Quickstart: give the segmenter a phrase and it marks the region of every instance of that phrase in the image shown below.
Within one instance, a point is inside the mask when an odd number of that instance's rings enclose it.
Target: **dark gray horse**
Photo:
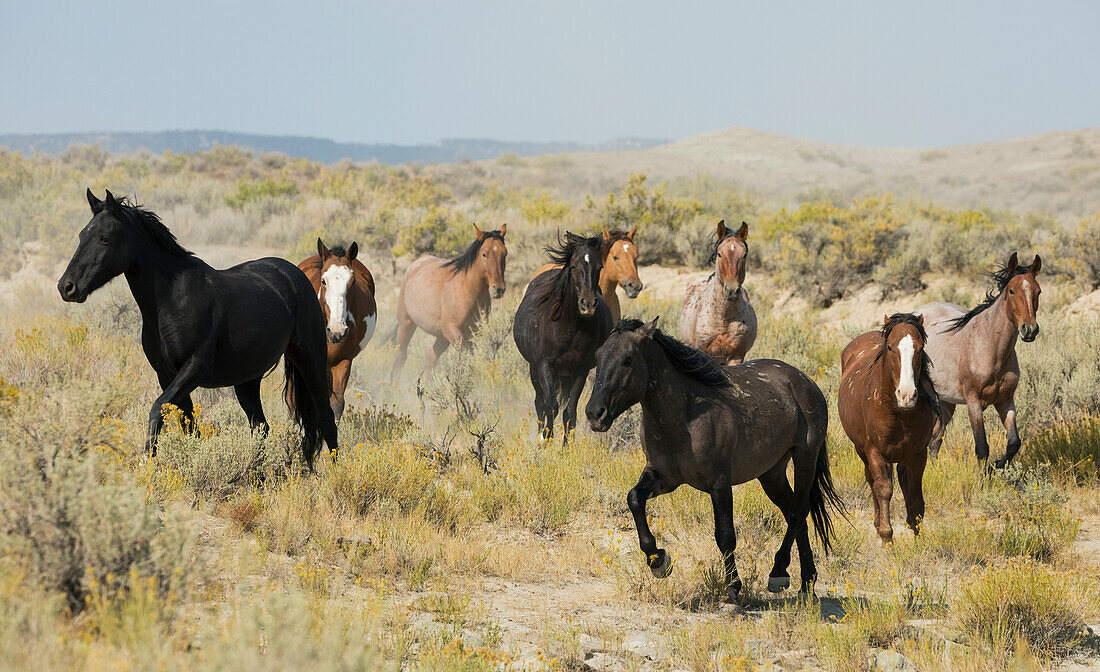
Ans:
[[[670,556],[658,547],[647,523],[645,500],[672,491],[684,483],[711,495],[715,521],[715,539],[724,559],[727,597],[737,603],[742,585],[734,562],[735,542],[731,487],[758,478],[767,496],[781,511],[788,525],[768,580],[768,590],[777,593],[790,585],[788,570],[792,542],[798,542],[802,592],[812,592],[816,571],[808,534],[807,516],[811,517],[826,553],[833,533],[828,505],[841,508],[832,484],[826,447],[828,411],[824,396],[812,380],[796,368],[776,360],[754,360],[732,367],[719,367],[707,355],[659,331],[656,319],[649,323],[623,319],[597,353],[596,384],[585,412],[593,431],[607,431],[617,417],[637,402],[642,404],[642,447],[648,462],[627,500],[637,526],[640,546],[654,575],[663,579],[671,570]],[[787,482],[786,467],[794,460],[794,488]]]
[[[514,318],[513,334],[518,350],[529,364],[540,433],[544,439],[552,438],[554,421],[561,403],[565,403],[562,415],[566,442],[576,424],[577,406],[587,376],[596,363],[595,353],[612,329],[611,313],[600,292],[598,284],[602,267],[603,236],[585,237],[567,232],[564,240],[547,249],[551,262],[560,265],[559,269],[543,273],[531,281]]]
[[[93,216],[79,235],[79,244],[57,286],[63,301],[80,302],[117,275],[124,274],[142,315],[142,347],[163,391],[150,410],[146,450],[155,454],[155,441],[163,425],[162,406],[174,403],[189,421],[194,410],[190,394],[198,387],[234,387],[239,402],[254,430],[268,431],[260,397],[261,379],[286,355],[286,385],[296,402],[291,410],[303,432],[302,456],[311,467],[323,439],[332,452],[337,450],[337,430],[329,403],[330,387],[327,367],[325,334],[321,308],[309,280],[294,264],[279,258],[256,259],[225,270],[215,270],[181,246],[156,215],[108,193],[102,202],[88,190],[87,195]]]

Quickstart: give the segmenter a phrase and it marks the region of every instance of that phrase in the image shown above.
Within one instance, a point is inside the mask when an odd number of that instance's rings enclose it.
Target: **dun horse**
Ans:
[[[990,276],[994,285],[982,303],[968,311],[962,306],[941,302],[925,304],[913,312],[923,315],[928,333],[927,352],[933,363],[932,379],[943,409],[943,418],[934,431],[929,448],[932,458],[937,455],[946,428],[958,404],[965,404],[975,441],[975,453],[980,463],[986,464],[989,453],[983,415],[987,406],[994,406],[1006,431],[1007,445],[1005,456],[994,463],[997,468],[1003,468],[1015,457],[1021,446],[1016,420],[1014,397],[1020,374],[1015,348],[1018,335],[1025,342],[1034,341],[1040,331],[1036,320],[1041,290],[1036,277],[1041,267],[1041,259],[1037,254],[1029,267],[1019,266],[1015,251],[1006,265],[995,270]]]
[[[811,592],[817,573],[808,536],[807,516],[811,517],[824,549],[829,550],[832,531],[828,505],[840,506],[832,484],[826,447],[828,412],[825,398],[814,382],[797,369],[777,360],[756,360],[734,367],[720,367],[703,353],[668,336],[657,328],[657,320],[644,325],[638,320],[622,320],[597,353],[596,383],[585,413],[593,430],[606,431],[625,410],[639,402],[642,408],[641,439],[647,462],[636,485],[626,497],[637,528],[640,546],[655,577],[666,577],[671,570],[670,556],[658,546],[647,524],[646,501],[685,484],[711,495],[715,521],[715,539],[724,559],[726,591],[731,601],[738,602],[741,585],[734,559],[736,540],[733,524],[732,487],[756,478],[787,521],[787,529],[769,575],[768,589],[777,593],[791,584],[788,571],[792,543],[798,542],[802,592]],[[786,468],[793,459],[794,489],[787,480]]]
[[[425,365],[424,373],[429,376],[438,359],[450,345],[460,345],[471,337],[479,320],[490,312],[491,300],[502,298],[506,288],[504,278],[507,252],[505,244],[506,225],[495,231],[482,231],[474,224],[475,240],[461,256],[449,261],[430,255],[419,258],[408,267],[402,280],[398,305],[396,338],[398,351],[393,371],[395,379],[406,361],[408,345],[418,327],[435,337],[436,341]]]
[[[927,446],[940,409],[930,376],[931,363],[924,349],[927,338],[923,325],[925,319],[904,312],[885,318],[882,329],[857,336],[844,349],[841,356],[841,378],[838,396],[838,412],[843,427],[865,465],[865,477],[872,491],[875,527],[882,543],[892,543],[893,535],[890,516],[890,504],[893,488],[893,464],[897,465],[898,480],[905,501],[907,525],[917,534],[925,509],[922,481],[927,459]]]
[[[637,269],[638,250],[634,241],[637,228],[635,225],[628,233],[617,229],[610,230],[605,227],[602,232],[603,237],[602,258],[603,267],[600,274],[599,284],[602,295],[611,312],[613,322],[617,322],[621,317],[621,308],[616,288],[622,286],[627,297],[633,299],[637,297],[643,288]],[[534,277],[561,267],[557,264],[548,263],[539,268]]]
[[[377,317],[374,280],[369,270],[357,259],[358,245],[354,241],[347,250],[339,246],[328,249],[318,237],[317,244],[318,254],[302,261],[299,266],[311,283],[321,306],[326,326],[328,364],[332,389],[331,406],[338,424],[345,406],[345,392],[350,376],[352,361],[365,347],[375,332]]]
[[[231,386],[253,429],[268,430],[260,395],[261,379],[286,355],[286,385],[297,400],[293,413],[304,434],[301,445],[304,460],[311,465],[323,439],[331,451],[337,450],[337,432],[329,402],[329,387],[326,370],[324,326],[320,307],[307,279],[291,262],[276,258],[257,259],[225,270],[215,270],[181,246],[156,215],[108,193],[102,202],[88,190],[87,195],[93,216],[79,235],[79,244],[57,286],[63,300],[78,303],[119,274],[124,275],[142,315],[142,347],[163,391],[150,410],[146,449],[154,455],[155,442],[163,424],[162,406],[175,404],[190,422],[194,410],[190,394],[198,387],[214,388]]]
[[[755,341],[757,330],[757,318],[743,285],[746,273],[748,224],[743,222],[736,234],[729,231],[722,220],[717,224],[717,237],[710,261],[715,264],[714,273],[707,278],[695,281],[687,289],[679,324],[681,335],[687,343],[701,350],[722,364],[740,364]]]
[[[598,289],[601,261],[602,236],[586,238],[567,231],[564,242],[547,249],[552,262],[560,266],[557,270],[541,274],[532,281],[517,310],[513,326],[513,336],[519,351],[529,365],[540,434],[545,439],[552,439],[554,422],[561,403],[565,404],[562,417],[566,442],[576,425],[577,406],[588,373],[595,366],[597,350],[606,338],[612,327],[610,312]]]

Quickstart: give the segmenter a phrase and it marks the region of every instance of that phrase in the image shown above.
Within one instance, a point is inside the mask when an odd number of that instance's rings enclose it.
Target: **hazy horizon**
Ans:
[[[0,17],[8,28],[0,55],[9,66],[0,95],[0,133],[153,132],[190,129],[323,138],[343,142],[415,145],[450,139],[594,143],[629,137],[677,139],[737,126],[810,140],[862,146],[925,147],[972,143],[1099,126],[1100,90],[1087,84],[1100,65],[1092,34],[1100,21],[1100,5],[1064,2],[1034,6],[1024,3],[925,4],[917,8],[859,2],[827,7],[792,4],[669,7],[648,3],[517,5],[486,2],[437,7],[423,3],[377,6],[330,2],[316,4],[248,1],[226,5],[206,0],[185,6],[127,1],[107,4],[67,2],[0,7]]]

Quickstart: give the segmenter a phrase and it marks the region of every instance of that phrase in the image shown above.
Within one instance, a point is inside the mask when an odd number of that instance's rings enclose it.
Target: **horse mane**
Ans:
[[[606,259],[613,245],[617,242],[621,240],[631,241],[629,233],[617,228],[608,230],[608,234],[605,238],[601,233],[602,240],[601,249],[601,256]]]
[[[708,247],[709,252],[707,264],[709,265],[714,264],[717,256],[718,248],[724,240],[737,236],[736,232],[730,231],[727,230],[727,234],[721,238],[716,238]],[[747,240],[743,241],[746,248],[746,255],[748,251],[748,245]]]
[[[164,252],[172,256],[181,257],[194,256],[192,252],[180,245],[174,235],[162,222],[158,215],[145,209],[125,196],[116,200],[115,204],[106,206],[113,215],[142,230],[155,245]]]
[[[654,332],[653,339],[662,349],[676,368],[697,382],[716,388],[729,388],[731,384],[721,367],[716,364],[711,357],[699,350],[686,344],[679,340],[666,334],[658,328]],[[622,318],[613,331],[620,333],[632,332],[643,326],[643,321],[632,318]]]
[[[445,263],[443,267],[451,269],[451,275],[466,271],[472,266],[483,243],[490,239],[496,239],[504,242],[504,237],[499,230],[493,230],[484,232],[482,238],[475,239],[467,249],[459,256]]]
[[[551,262],[561,267],[555,271],[552,282],[556,287],[556,291],[550,293],[547,298],[552,298],[554,303],[551,319],[555,321],[561,318],[563,306],[567,304],[572,286],[571,277],[569,269],[569,262],[574,253],[581,248],[589,248],[593,252],[602,255],[604,240],[602,234],[590,237],[586,237],[567,231],[564,238],[559,234],[556,245],[548,245],[544,248]]]
[[[931,377],[932,362],[926,351],[922,350],[921,355],[921,371],[916,385],[919,393],[923,393],[937,415],[943,415],[938,394],[935,390]],[[902,324],[907,324],[914,327],[923,341],[927,343],[927,334],[918,316],[911,313],[895,313],[888,318],[881,329],[881,334],[885,345],[893,328]],[[872,363],[877,363],[883,358],[886,348],[882,346]]]
[[[998,264],[993,271],[987,274],[993,285],[987,292],[983,301],[962,316],[948,321],[947,332],[959,331],[964,327],[975,317],[991,306],[1000,297],[1008,283],[1014,276],[1026,274],[1028,270],[1027,266],[1018,265],[1010,270],[1007,265]]]

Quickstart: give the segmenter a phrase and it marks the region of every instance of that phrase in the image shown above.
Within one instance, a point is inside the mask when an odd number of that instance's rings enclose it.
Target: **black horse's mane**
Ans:
[[[347,251],[345,247],[341,245],[335,245],[329,249],[329,253],[338,258],[347,256]]]
[[[583,248],[588,248],[591,253],[602,255],[604,240],[602,234],[591,237],[587,237],[566,231],[564,238],[559,235],[556,245],[548,245],[544,248],[551,262],[560,266],[551,280],[556,286],[556,290],[548,294],[547,298],[554,299],[554,304],[551,319],[556,321],[561,318],[563,306],[569,301],[572,284],[569,262],[574,253]]]
[[[940,401],[931,378],[931,369],[933,364],[927,352],[922,350],[921,357],[921,372],[916,382],[918,391],[925,396],[937,414],[941,413]],[[902,324],[907,324],[914,327],[923,341],[927,343],[927,334],[918,316],[911,313],[895,313],[888,318],[881,329],[881,334],[885,344],[893,328]],[[886,351],[885,346],[880,349],[875,358],[875,363],[882,359]]]
[[[498,230],[484,232],[482,237],[474,240],[468,248],[459,256],[443,264],[445,268],[450,268],[452,275],[468,270],[476,260],[480,248],[486,240],[495,239],[504,242],[504,235]]]
[[[1008,283],[1014,276],[1027,274],[1028,268],[1019,264],[1011,269],[1006,265],[998,265],[994,270],[988,274],[993,286],[988,290],[983,301],[962,316],[949,321],[948,332],[961,330],[975,317],[987,309],[1000,297]]]
[[[111,214],[142,230],[157,247],[169,255],[179,257],[193,256],[192,252],[180,245],[172,232],[163,224],[158,215],[133,202],[129,198],[123,197],[118,199],[113,203],[106,206]]]
[[[731,383],[720,366],[715,363],[712,358],[701,351],[682,342],[666,334],[658,328],[654,332],[652,339],[661,347],[675,367],[696,381],[717,388],[731,387]],[[613,331],[621,333],[632,332],[643,326],[643,321],[632,318],[622,318]]]

